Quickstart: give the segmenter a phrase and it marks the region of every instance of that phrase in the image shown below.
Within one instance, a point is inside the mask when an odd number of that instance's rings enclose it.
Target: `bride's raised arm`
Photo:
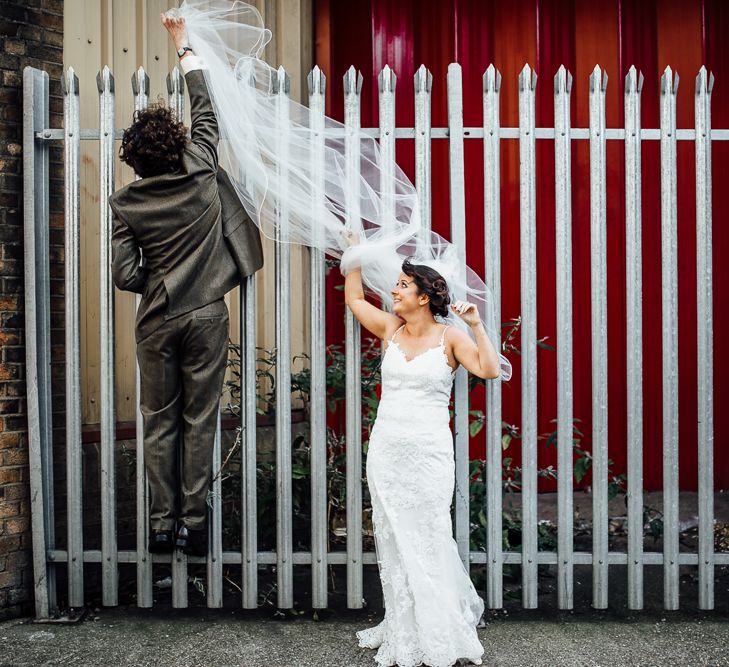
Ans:
[[[351,268],[348,272],[345,279],[345,301],[359,323],[374,335],[381,339],[385,339],[402,324],[400,318],[379,308],[366,300],[360,268]]]

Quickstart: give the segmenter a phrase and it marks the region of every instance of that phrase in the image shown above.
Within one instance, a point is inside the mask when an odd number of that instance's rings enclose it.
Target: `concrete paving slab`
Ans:
[[[31,623],[30,619],[0,622],[0,667],[60,666],[164,666],[205,667],[222,666],[263,667],[372,667],[374,651],[358,648],[354,633],[379,619],[363,612],[333,615],[317,622],[310,617],[282,620],[263,617],[259,612],[228,611],[116,608],[93,613],[81,624],[63,626]],[[496,666],[574,667],[594,666],[689,667],[729,665],[729,620],[725,614],[667,614],[660,617],[632,615],[616,618],[614,614],[593,612],[584,615],[520,611],[517,615],[492,612],[487,625],[478,632],[486,650],[484,665]]]

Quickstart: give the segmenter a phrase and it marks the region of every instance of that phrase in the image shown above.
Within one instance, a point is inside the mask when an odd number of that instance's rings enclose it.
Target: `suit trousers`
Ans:
[[[221,299],[200,308],[168,320],[136,344],[141,380],[141,412],[143,417],[145,462],[150,490],[150,523],[153,530],[172,530],[178,520],[190,529],[202,529],[206,524],[206,501],[211,479],[212,456],[228,352],[229,318],[225,301]]]

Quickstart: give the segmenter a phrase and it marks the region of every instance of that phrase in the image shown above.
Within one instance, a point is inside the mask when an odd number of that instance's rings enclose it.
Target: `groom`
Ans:
[[[113,212],[112,273],[117,288],[141,294],[135,329],[141,384],[140,402],[144,429],[144,453],[150,491],[150,552],[171,552],[175,546],[188,555],[207,555],[206,499],[211,479],[212,453],[228,350],[228,312],[223,296],[263,265],[260,234],[246,214],[228,178],[218,166],[218,127],[200,62],[189,46],[184,20],[162,15],[162,22],[175,44],[189,92],[191,119],[190,140],[184,126],[161,103],[135,114],[134,123],[125,131],[119,156],[141,177],[113,194],[110,203]]]

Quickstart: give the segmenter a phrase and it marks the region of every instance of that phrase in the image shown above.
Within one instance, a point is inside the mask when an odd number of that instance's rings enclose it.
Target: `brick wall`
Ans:
[[[62,98],[60,80],[62,74],[63,0],[32,0],[16,1],[0,0],[0,619],[33,613],[33,583],[31,550],[25,374],[24,360],[22,171],[22,70],[28,65],[47,71],[51,82],[51,127],[62,127]],[[57,338],[62,325],[63,233],[62,167],[60,149],[55,146],[51,152],[51,245],[53,309],[52,323]],[[54,374],[60,379],[63,345],[54,345]],[[54,427],[62,426],[62,417],[54,418]],[[54,412],[62,407],[62,403],[55,403]]]

